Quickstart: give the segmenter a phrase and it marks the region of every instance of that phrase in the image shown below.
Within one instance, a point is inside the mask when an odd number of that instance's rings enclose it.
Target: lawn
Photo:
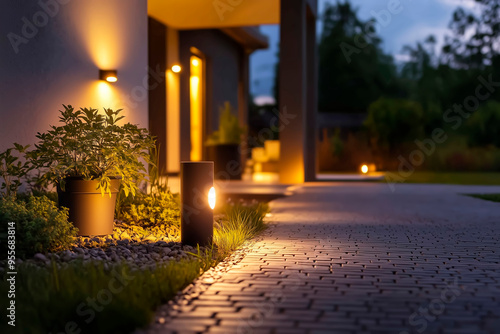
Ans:
[[[500,202],[500,194],[468,194],[468,196],[469,196],[485,200],[496,202]]]
[[[410,177],[404,179],[406,183],[434,183],[447,184],[470,185],[500,185],[500,173],[486,172],[483,173],[479,172],[422,172],[414,172]],[[392,172],[393,174],[398,175],[398,172]]]

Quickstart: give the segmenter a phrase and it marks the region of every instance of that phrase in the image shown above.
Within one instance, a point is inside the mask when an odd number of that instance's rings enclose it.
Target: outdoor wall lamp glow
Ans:
[[[181,70],[181,66],[179,65],[173,65],[171,68],[172,72],[177,73],[179,73]]]
[[[99,70],[99,79],[102,80],[112,83],[116,82],[117,80],[117,71],[115,70]]]
[[[213,185],[214,173],[214,165],[212,161],[203,161],[199,162],[181,162],[181,243],[193,246],[199,245],[204,246],[209,245],[213,239],[213,210],[215,206],[216,198],[215,189]]]

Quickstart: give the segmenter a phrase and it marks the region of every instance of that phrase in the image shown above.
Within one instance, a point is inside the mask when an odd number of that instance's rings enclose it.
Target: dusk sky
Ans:
[[[384,24],[378,31],[383,40],[383,49],[394,55],[396,60],[403,61],[404,57],[401,53],[403,46],[407,44],[413,45],[418,41],[422,41],[432,33],[437,37],[439,49],[445,35],[449,31],[448,26],[454,10],[460,6],[471,9],[475,8],[474,0],[400,0],[402,10],[397,14],[390,17]],[[269,25],[261,27],[261,31],[269,37],[269,49],[255,52],[251,57],[251,92],[253,96],[272,95],[274,71],[273,69],[277,61],[277,55],[279,39],[279,25]],[[358,9],[359,16],[363,21],[372,18],[377,18],[375,14],[388,9],[388,4],[393,0],[377,0],[373,1],[361,0],[350,0],[351,4]],[[335,3],[335,0],[319,0],[319,8],[322,13],[326,3]],[[318,36],[322,27],[318,22]]]

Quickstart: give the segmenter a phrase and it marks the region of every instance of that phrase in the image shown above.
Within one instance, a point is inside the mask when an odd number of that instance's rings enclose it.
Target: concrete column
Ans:
[[[249,54],[244,50],[242,52],[240,66],[240,72],[238,90],[238,110],[239,124],[243,127],[247,127],[247,131],[243,137],[247,139],[248,131],[248,116],[249,94]],[[243,140],[240,147],[241,151],[241,166],[243,170],[245,167],[248,155],[248,145],[247,140]]]
[[[318,74],[317,44],[316,41],[316,6],[315,1],[308,0],[315,3],[308,6],[306,27],[307,29],[307,40],[306,44],[307,50],[307,81],[306,85],[307,89],[306,93],[307,95],[306,123],[305,152],[305,181],[312,181],[316,180],[316,175],[318,170],[317,149],[316,145],[317,139],[317,96]]]
[[[315,123],[313,115],[315,111],[315,75],[307,73],[315,69],[315,51],[310,49],[315,47],[315,38],[308,44],[308,40],[315,34],[314,20],[315,14],[308,2],[317,3],[311,0],[287,0],[281,2],[281,18],[280,67],[280,123],[281,127],[280,136],[281,147],[280,154],[280,182],[285,183],[301,183],[315,178],[315,147],[313,138],[315,131]],[[308,63],[308,57],[312,58],[312,64]],[[314,86],[309,88],[310,83]],[[314,129],[310,132],[308,128]],[[314,83],[309,82],[312,79]]]

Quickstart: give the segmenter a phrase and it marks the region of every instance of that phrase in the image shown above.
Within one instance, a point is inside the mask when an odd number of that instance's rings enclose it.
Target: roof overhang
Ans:
[[[244,47],[248,53],[249,53],[257,49],[266,49],[269,45],[267,36],[260,33],[258,27],[240,27],[238,28],[222,28],[221,31],[233,39]]]
[[[280,0],[215,0],[211,1],[203,0],[148,0],[148,15],[165,24],[176,29],[202,29],[238,27],[280,23]]]

